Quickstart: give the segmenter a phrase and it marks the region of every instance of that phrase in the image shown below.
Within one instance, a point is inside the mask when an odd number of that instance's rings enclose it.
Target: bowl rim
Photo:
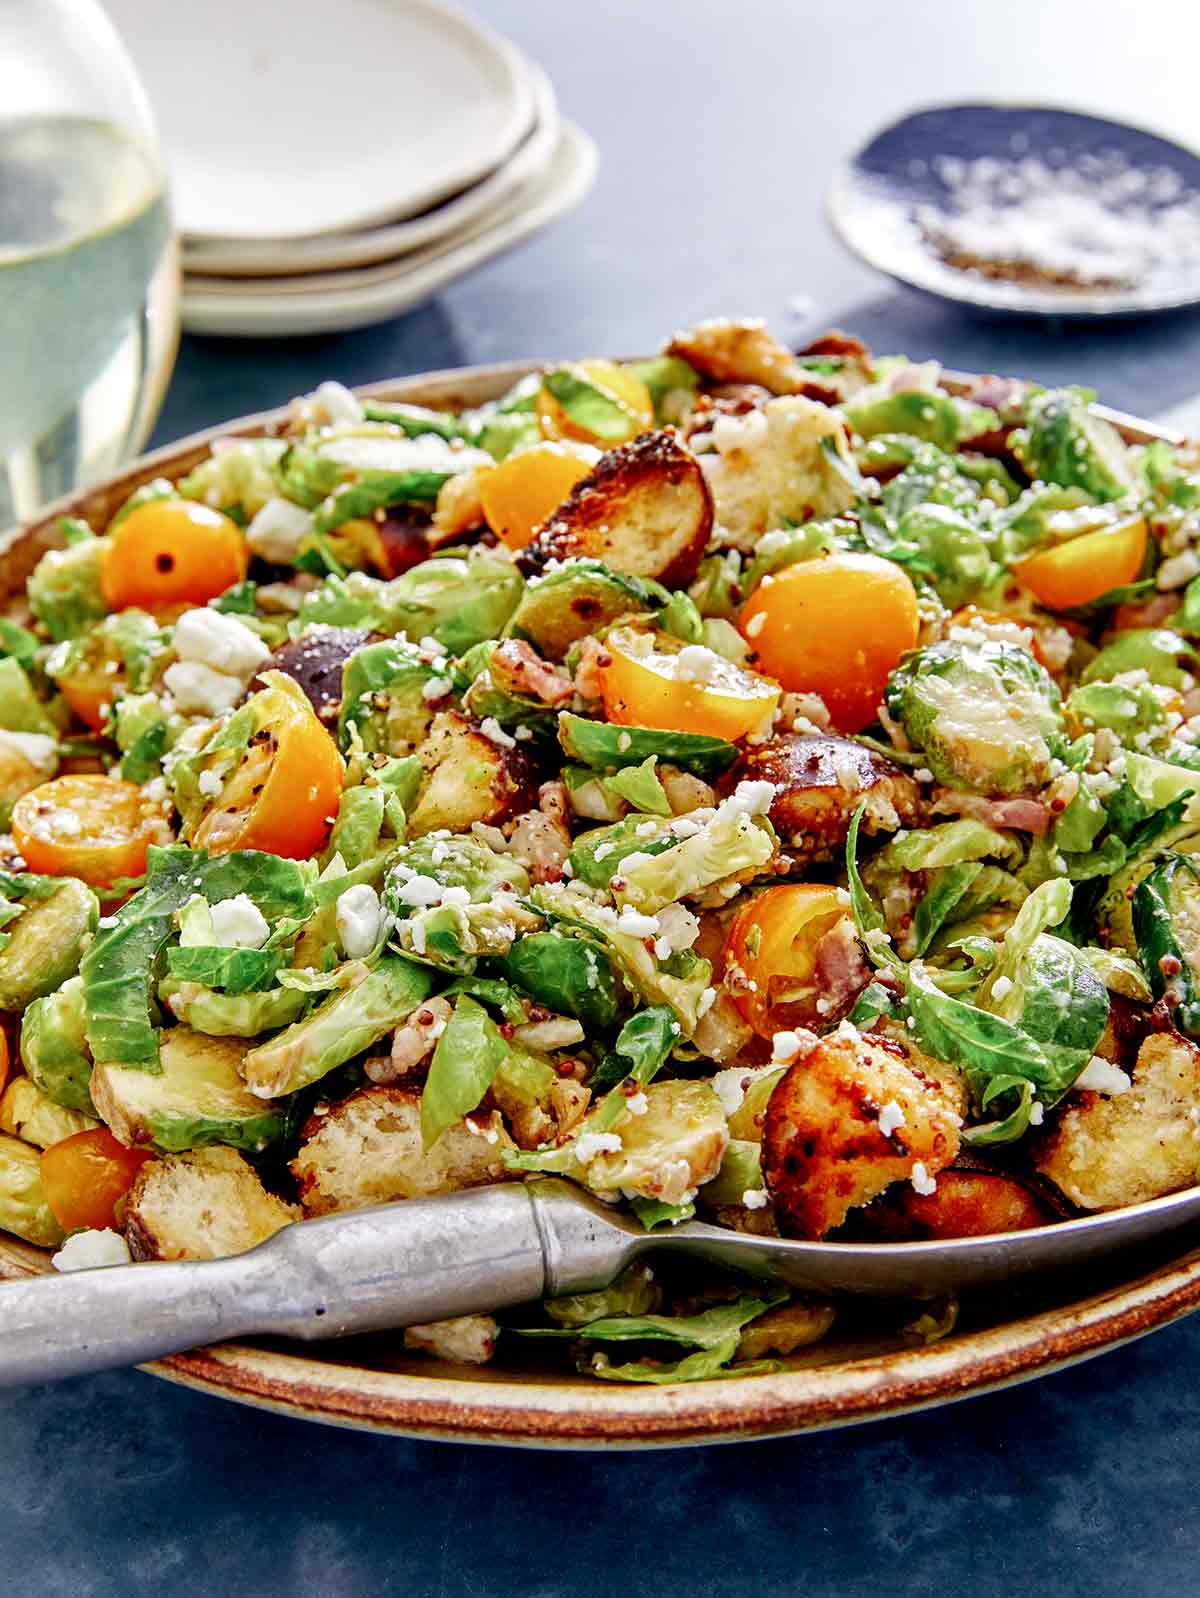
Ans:
[[[556,1378],[442,1374],[454,1368],[430,1362],[428,1374],[380,1369],[262,1343],[236,1342],[194,1350],[140,1367],[172,1382],[247,1405],[329,1424],[412,1437],[533,1447],[631,1449],[729,1442],[841,1427],[903,1414],[1029,1381],[1133,1340],[1200,1308],[1200,1253],[1197,1246],[1130,1278],[1059,1305],[924,1346],[832,1360],[779,1373],[661,1386],[612,1385]],[[161,474],[181,475],[206,454],[215,438],[268,435],[284,425],[290,410],[282,405],[201,430],[137,458],[108,479],[57,500],[29,524],[0,535],[0,595],[13,593],[46,548],[55,546],[57,518],[69,514],[106,518],[135,487]],[[441,370],[356,387],[359,397],[413,404],[470,406],[495,397],[545,361],[529,360]],[[47,1269],[46,1252],[0,1235],[0,1278]],[[1140,434],[1137,418],[1121,418],[1130,437]]]

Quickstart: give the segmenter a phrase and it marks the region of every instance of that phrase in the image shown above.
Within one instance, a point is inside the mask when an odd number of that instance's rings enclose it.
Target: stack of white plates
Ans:
[[[158,117],[183,247],[185,328],[200,333],[263,336],[334,331],[380,321],[413,306],[464,273],[544,227],[584,197],[594,177],[597,153],[589,136],[561,117],[546,74],[507,40],[435,0],[242,0],[208,0],[204,6],[146,6],[143,0],[106,0],[139,68]]]

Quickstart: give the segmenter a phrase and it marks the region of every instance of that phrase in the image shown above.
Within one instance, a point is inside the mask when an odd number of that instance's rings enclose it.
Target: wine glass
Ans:
[[[179,267],[153,117],[131,61],[97,0],[0,0],[0,529],[29,518],[44,502],[101,478],[143,446],[161,406],[179,340]]]

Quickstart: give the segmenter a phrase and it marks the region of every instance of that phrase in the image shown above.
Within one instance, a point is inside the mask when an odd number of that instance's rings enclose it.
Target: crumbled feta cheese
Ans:
[[[834,1039],[841,1042],[848,1042],[854,1044],[861,1042],[861,1035],[857,1028],[846,1018],[839,1025],[833,1034]]]
[[[905,1125],[905,1118],[903,1110],[895,1100],[889,1100],[883,1107],[880,1113],[878,1121],[879,1132],[886,1137],[890,1137]]]
[[[791,1063],[800,1053],[803,1041],[801,1033],[796,1030],[782,1030],[773,1034],[771,1063]]]
[[[756,1210],[765,1208],[769,1201],[765,1189],[746,1189],[742,1195],[742,1205],[749,1210]]]
[[[764,814],[768,811],[776,793],[776,784],[764,780],[750,781],[740,781],[732,797],[726,800],[721,808],[728,813],[730,810],[748,815]]]
[[[1045,1107],[1041,1102],[1035,1100],[1031,1107],[1029,1120],[1029,1124],[1036,1127],[1043,1124],[1045,1117]]]
[[[702,1017],[707,1014],[715,1002],[717,995],[717,988],[710,986],[703,990],[698,1001],[697,1010],[698,1017]]]
[[[765,626],[766,618],[766,611],[760,611],[751,617],[744,627],[745,635],[750,638],[757,638]]]
[[[343,953],[350,959],[362,959],[372,952],[378,940],[382,925],[383,912],[378,893],[369,883],[352,885],[338,897],[335,907],[335,925]]]
[[[58,766],[57,743],[54,737],[41,734],[16,732],[0,728],[0,750],[6,751],[19,757],[39,771],[53,775]]]
[[[655,836],[659,829],[659,824],[655,820],[651,819],[639,824],[635,829],[635,836],[642,838],[647,838]]]
[[[924,1163],[919,1161],[914,1163],[911,1174],[911,1185],[920,1196],[929,1196],[937,1191],[937,1180],[929,1174]]]
[[[353,423],[361,421],[364,415],[363,407],[355,395],[341,383],[333,380],[326,380],[319,385],[312,397],[330,423]]]
[[[51,1258],[51,1264],[56,1271],[64,1272],[131,1263],[131,1255],[124,1238],[112,1229],[87,1229],[73,1233]]]
[[[654,950],[655,956],[661,963],[671,958],[673,951],[669,938],[661,937],[655,940]]]
[[[719,673],[724,663],[719,655],[705,645],[695,644],[687,644],[676,657],[676,669],[680,679],[701,683],[711,683]]]
[[[718,1072],[711,1080],[711,1084],[721,1103],[722,1108],[727,1119],[734,1115],[744,1100],[746,1087],[751,1078],[746,1069],[740,1066],[727,1068]]]
[[[196,661],[178,661],[169,666],[164,674],[163,682],[183,714],[201,714],[214,717],[232,709],[243,696],[245,689],[244,681],[239,677],[215,670]]]
[[[416,873],[403,880],[398,872],[394,872],[391,880],[396,901],[410,907],[426,907],[439,904],[445,891],[444,886],[431,876]]]
[[[180,660],[194,662],[222,673],[245,680],[268,659],[270,652],[258,635],[236,618],[208,607],[186,610],[176,621],[172,643]]]
[[[1200,573],[1200,556],[1195,549],[1189,549],[1162,562],[1157,570],[1155,579],[1157,588],[1161,591],[1172,590],[1183,586]]]
[[[449,680],[439,677],[432,677],[422,685],[421,692],[423,698],[426,702],[433,703],[448,697],[452,691],[452,685]]]
[[[495,717],[488,716],[482,719],[479,729],[481,733],[498,747],[505,749],[515,748],[516,740],[504,731]]]
[[[223,783],[221,778],[215,770],[203,770],[197,778],[197,784],[200,794],[207,798],[214,798],[222,791]]]
[[[1002,975],[996,978],[992,986],[992,996],[1000,1002],[1012,991],[1013,983],[1009,977]]]
[[[575,1148],[576,1157],[581,1164],[586,1164],[600,1154],[620,1152],[623,1146],[621,1137],[617,1134],[604,1132],[599,1133],[588,1132],[582,1134],[577,1140]]]
[[[625,1107],[630,1114],[639,1117],[645,1115],[648,1111],[648,1099],[645,1092],[639,1092],[627,1098]]]
[[[471,904],[471,895],[469,889],[460,885],[453,885],[445,888],[441,895],[440,902],[443,907],[454,908],[465,908]]]
[[[930,783],[934,780],[932,771],[925,767],[919,767],[914,770],[913,775],[914,779],[919,782]]]
[[[303,541],[312,531],[312,518],[310,512],[284,498],[272,498],[265,503],[247,526],[245,536],[249,550],[272,564],[290,564],[297,558]]]
[[[1131,1078],[1123,1069],[1095,1054],[1084,1070],[1075,1080],[1073,1086],[1078,1089],[1090,1090],[1110,1097],[1119,1096],[1131,1088]]]
[[[214,903],[211,907],[214,943],[222,947],[260,948],[269,935],[270,928],[262,913],[245,893]]]
[[[623,907],[617,919],[616,926],[617,931],[635,937],[657,937],[659,930],[659,925],[656,917],[644,915],[628,905]]]

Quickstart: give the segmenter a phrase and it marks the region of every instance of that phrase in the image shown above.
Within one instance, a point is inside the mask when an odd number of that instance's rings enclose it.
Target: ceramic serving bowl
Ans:
[[[486,1367],[451,1366],[403,1352],[399,1335],[300,1348],[266,1340],[194,1350],[145,1367],[152,1373],[211,1394],[306,1419],[368,1430],[450,1440],[575,1448],[638,1448],[739,1440],[850,1425],[979,1394],[1060,1369],[1168,1324],[1200,1306],[1200,1248],[1186,1249],[1177,1237],[1048,1285],[1010,1287],[964,1302],[957,1329],[939,1341],[924,1345],[905,1327],[919,1315],[919,1306],[848,1305],[825,1341],[792,1357],[786,1370],[774,1374],[663,1386],[613,1385],[502,1357]],[[134,488],[156,476],[180,476],[197,463],[216,437],[269,433],[283,426],[283,409],[231,422],[148,455],[111,480],[52,506],[38,522],[0,542],[0,599],[17,595],[43,551],[55,543],[58,516],[74,513],[101,526]],[[363,389],[374,397],[434,406],[466,407],[497,397],[530,367],[506,365],[431,374]],[[48,1270],[47,1253],[0,1233],[0,1277]],[[1124,429],[1131,438],[1146,437],[1132,423]]]

